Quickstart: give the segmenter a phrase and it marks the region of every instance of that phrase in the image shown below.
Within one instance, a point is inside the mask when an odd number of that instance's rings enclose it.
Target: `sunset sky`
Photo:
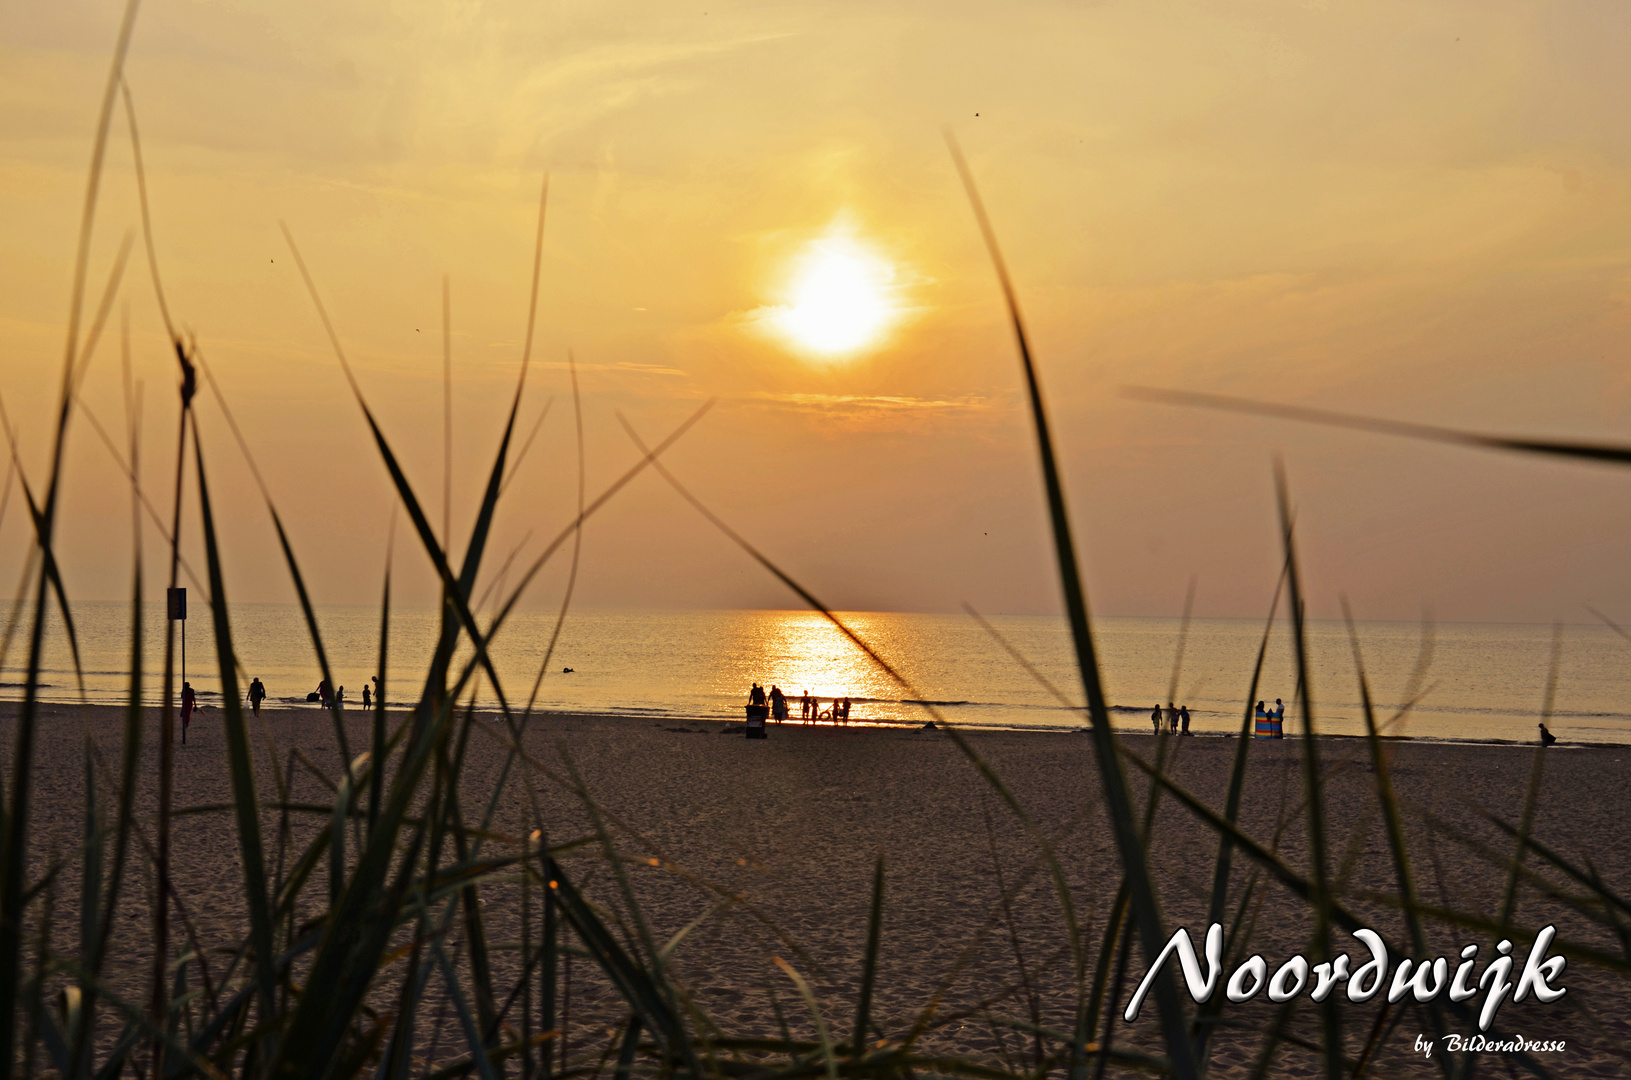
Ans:
[[[616,413],[656,440],[711,397],[718,405],[671,453],[670,465],[708,505],[837,608],[1047,613],[1058,606],[1035,456],[1002,301],[942,133],[962,144],[1010,263],[1048,393],[1096,613],[1176,615],[1193,575],[1199,614],[1261,616],[1279,568],[1270,463],[1283,453],[1297,505],[1313,614],[1332,616],[1346,593],[1360,617],[1588,621],[1583,602],[1631,619],[1631,474],[1147,404],[1121,395],[1129,384],[1197,390],[1491,431],[1631,440],[1631,8],[1607,3],[756,3],[149,1],[139,15],[126,69],[141,129],[157,253],[170,309],[211,365],[241,424],[320,601],[376,601],[394,494],[278,228],[295,234],[368,398],[435,519],[442,517],[442,277],[451,282],[455,534],[468,530],[520,365],[539,186],[551,178],[536,335],[520,428],[554,405],[503,506],[489,560],[535,551],[569,519],[577,492],[568,352],[580,372],[590,497],[637,460]],[[33,484],[45,473],[87,162],[122,5],[102,0],[0,6],[0,389]],[[797,602],[652,475],[643,476],[587,526],[578,603],[591,607],[785,607]],[[94,306],[125,231],[139,231],[122,290],[144,406],[143,485],[167,514],[178,399],[140,233],[129,130],[115,117],[92,248],[87,306]],[[74,415],[60,554],[74,596],[114,600],[130,589],[129,489],[82,412]],[[293,599],[266,513],[217,404],[202,390],[199,417],[235,601]],[[124,429],[117,308],[85,380],[84,401],[119,443]],[[17,492],[0,527],[0,589],[15,587],[29,535]],[[411,601],[434,597],[422,553],[398,530],[399,581]],[[558,600],[565,559],[530,594],[539,606]],[[147,528],[148,589],[163,585],[157,533]],[[186,549],[202,547],[191,488]]]

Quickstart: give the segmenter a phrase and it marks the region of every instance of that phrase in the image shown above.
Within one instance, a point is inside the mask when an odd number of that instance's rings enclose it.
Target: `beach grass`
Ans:
[[[708,411],[705,406],[651,446],[624,420],[642,459],[595,499],[583,492],[580,410],[578,513],[498,597],[497,613],[483,622],[473,599],[512,460],[536,310],[538,250],[521,372],[462,558],[455,567],[447,523],[438,532],[367,402],[292,231],[285,229],[297,266],[396,494],[400,515],[441,582],[442,633],[422,669],[390,671],[391,555],[383,572],[376,700],[365,748],[353,748],[339,703],[331,709],[336,771],[294,748],[258,765],[255,733],[241,706],[240,668],[194,393],[201,373],[257,480],[324,679],[332,685],[327,652],[294,544],[198,345],[170,331],[179,374],[178,447],[166,540],[171,588],[180,581],[184,478],[196,484],[231,800],[216,806],[174,806],[174,633],[166,635],[158,761],[144,760],[141,516],[159,517],[136,481],[141,431],[127,410],[134,541],[130,692],[117,762],[87,744],[77,855],[41,852],[34,811],[43,637],[53,604],[72,634],[72,606],[54,560],[60,469],[82,375],[119,287],[128,238],[86,334],[80,335],[90,240],[115,99],[122,96],[134,146],[136,111],[121,74],[137,7],[131,2],[121,28],[94,143],[79,243],[50,470],[39,492],[24,482],[34,546],[10,626],[26,629],[27,666],[0,826],[0,1069],[74,1077],[655,1077],[772,1080],[942,1076],[1016,1080],[1136,1073],[1192,1078],[1222,1073],[1211,1057],[1218,1031],[1259,1027],[1252,1076],[1271,1076],[1293,1055],[1330,1079],[1375,1075],[1379,1049],[1409,1015],[1437,1034],[1474,1029],[1471,1007],[1443,1000],[1373,1009],[1361,1031],[1333,994],[1305,1024],[1302,999],[1287,1001],[1265,1027],[1217,994],[1200,1006],[1186,999],[1171,963],[1156,972],[1151,1040],[1121,1018],[1128,979],[1155,962],[1174,930],[1151,861],[1156,816],[1168,804],[1217,842],[1213,864],[1192,868],[1207,884],[1205,909],[1232,961],[1251,954],[1264,893],[1283,889],[1309,918],[1309,953],[1326,957],[1380,908],[1394,913],[1404,939],[1387,943],[1393,957],[1427,957],[1432,926],[1532,943],[1542,928],[1524,921],[1519,896],[1534,889],[1613,940],[1563,934],[1552,951],[1621,977],[1631,973],[1631,905],[1594,866],[1533,835],[1533,814],[1547,759],[1537,749],[1518,820],[1488,815],[1506,850],[1445,826],[1438,833],[1487,862],[1506,884],[1495,911],[1428,902],[1371,698],[1357,633],[1352,634],[1374,791],[1394,881],[1355,889],[1343,871],[1306,656],[1294,508],[1283,470],[1275,473],[1284,555],[1220,807],[1183,786],[1171,769],[1181,745],[1162,736],[1146,756],[1112,730],[1065,490],[1037,366],[993,229],[956,145],[951,146],[1011,317],[1082,695],[1047,687],[1085,715],[1102,820],[1113,842],[1114,901],[1086,912],[1052,834],[966,736],[928,705],[928,714],[1031,845],[1031,862],[1008,877],[992,844],[999,894],[985,925],[1011,943],[1017,978],[977,1016],[991,1030],[991,1053],[948,1053],[932,1043],[948,1019],[944,994],[974,960],[973,944],[948,959],[946,979],[908,1020],[877,1011],[888,864],[874,858],[856,995],[835,1011],[810,984],[811,955],[737,893],[650,855],[639,856],[639,825],[607,811],[564,749],[559,766],[533,753],[545,659],[525,701],[506,691],[488,651],[540,570],[570,542],[575,568],[584,523],[648,467],[919,701],[909,675],[694,495],[660,459]],[[674,965],[690,934],[729,911],[761,919],[784,946],[774,1024],[748,1031],[710,1016]],[[1258,676],[1275,625],[1287,626],[1297,656],[1300,794],[1268,840],[1241,825]],[[197,814],[217,814],[236,837],[242,932],[231,949],[207,948],[170,874],[174,823]],[[1069,1027],[1046,1025],[1034,978],[1042,965],[1015,931],[1014,904],[1045,882],[1074,1004]],[[693,923],[673,929],[648,918],[629,870],[649,862],[671,867],[709,904]],[[146,887],[152,967],[139,993],[104,978],[137,879]],[[1625,465],[1625,449],[1382,426],[1385,431]],[[572,993],[588,969],[615,992],[624,1019],[612,1030],[574,1022]],[[500,746],[505,760],[493,791],[471,791],[466,763],[476,741]],[[576,797],[589,828],[566,836],[539,796],[545,786]],[[519,938],[501,940],[483,895],[519,896]],[[1431,1064],[1446,1077],[1472,1076],[1489,1062],[1470,1051],[1440,1054]],[[292,784],[297,766],[322,781],[329,803],[298,802]],[[78,927],[53,926],[54,896],[72,888],[78,895]],[[144,239],[156,286],[159,268],[137,150]],[[136,794],[147,769],[156,772],[157,810],[138,815]],[[387,712],[386,681],[415,688],[411,710]],[[1542,1058],[1515,1052],[1502,1065],[1554,1076]],[[457,1044],[444,1047],[436,1010],[451,1016]],[[1282,853],[1282,836],[1301,831],[1303,857]],[[478,687],[498,705],[491,719],[474,708]],[[505,812],[527,823],[517,834],[497,826]]]

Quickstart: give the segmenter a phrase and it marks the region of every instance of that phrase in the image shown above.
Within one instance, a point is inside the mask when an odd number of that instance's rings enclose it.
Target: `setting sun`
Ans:
[[[894,267],[867,248],[848,237],[826,237],[809,244],[795,264],[785,302],[773,320],[776,329],[796,348],[812,355],[829,358],[849,355],[880,342],[897,314],[890,293],[895,275]]]

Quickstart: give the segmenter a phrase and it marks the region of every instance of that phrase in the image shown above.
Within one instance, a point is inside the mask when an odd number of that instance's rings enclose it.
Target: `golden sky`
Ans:
[[[1628,440],[1631,299],[1631,11],[1617,4],[1450,3],[547,3],[151,0],[140,13],[126,70],[140,119],[158,258],[170,306],[220,378],[321,600],[366,603],[376,598],[393,495],[278,229],[289,223],[369,396],[427,505],[441,518],[441,282],[450,280],[454,399],[454,532],[468,528],[520,363],[539,182],[551,177],[536,337],[521,426],[554,405],[501,510],[493,558],[557,532],[576,498],[568,351],[580,370],[591,497],[637,458],[615,414],[655,439],[710,397],[719,405],[672,453],[672,466],[716,511],[836,606],[853,609],[1048,611],[1056,606],[1036,466],[1000,297],[941,133],[949,127],[964,146],[1013,270],[1055,417],[1095,609],[1102,614],[1175,614],[1193,574],[1201,614],[1259,615],[1278,569],[1269,462],[1283,452],[1297,499],[1314,613],[1330,615],[1345,592],[1361,617],[1580,621],[1583,600],[1631,616],[1631,476],[1128,401],[1125,384],[1179,387],[1481,429]],[[44,475],[86,166],[121,5],[71,0],[0,8],[0,385],[33,483]],[[796,603],[653,476],[643,477],[587,527],[579,602],[590,606],[777,607]],[[68,454],[62,561],[75,596],[114,599],[129,589],[129,493],[82,414]],[[237,600],[292,599],[264,509],[217,406],[201,394],[200,425],[225,532],[229,589]],[[145,405],[143,481],[163,507],[174,446],[174,373],[139,242],[123,285]],[[115,121],[89,266],[93,304],[122,237],[139,224],[128,130]],[[118,439],[123,412],[116,317],[88,372],[84,401]],[[28,533],[15,497],[0,530],[0,582],[15,582]],[[431,596],[422,556],[398,539],[408,596]],[[558,572],[533,595],[553,603]]]

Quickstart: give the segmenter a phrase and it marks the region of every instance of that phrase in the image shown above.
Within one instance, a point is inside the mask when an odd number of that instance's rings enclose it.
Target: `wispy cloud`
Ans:
[[[615,372],[676,377],[687,377],[689,372],[679,369],[665,366],[630,362],[615,362],[613,363],[579,363],[575,366],[579,372]],[[535,362],[536,367],[547,370],[569,370],[569,363],[562,361]]]
[[[907,396],[840,395],[833,394],[760,392],[749,396],[754,399],[764,401],[803,411],[923,412],[983,411],[996,407],[997,403],[986,396],[968,396],[952,399],[932,399]]]

